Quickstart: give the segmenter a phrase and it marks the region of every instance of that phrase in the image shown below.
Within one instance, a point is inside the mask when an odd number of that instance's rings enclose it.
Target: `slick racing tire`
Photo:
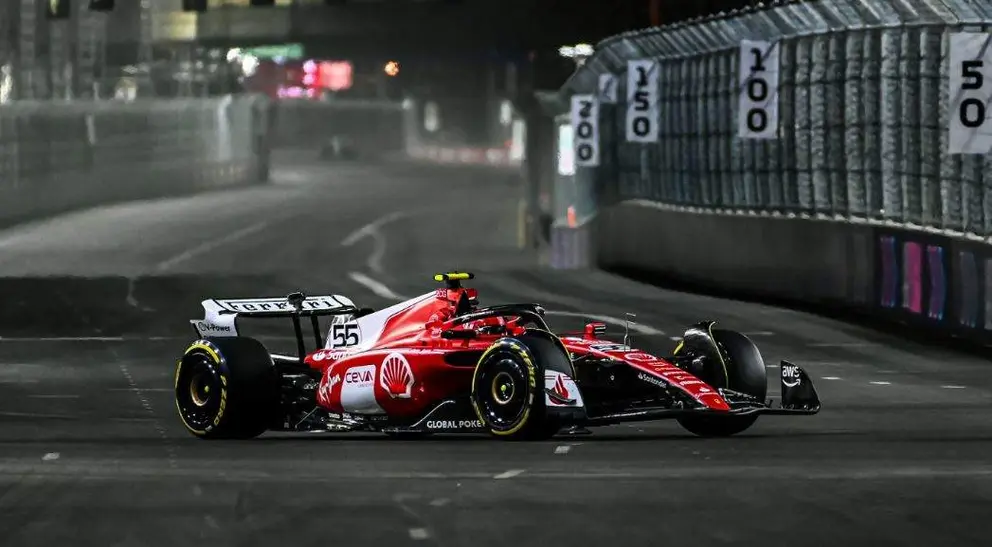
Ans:
[[[562,360],[569,364],[568,357],[558,345],[542,336],[530,334],[518,337],[500,339],[488,348],[479,359],[473,375],[470,399],[476,415],[493,436],[508,440],[541,440],[550,438],[561,428],[547,417],[544,390],[544,373],[549,363],[559,364]]]
[[[189,346],[177,364],[175,375],[175,402],[180,419],[190,433],[201,439],[245,439],[257,437],[268,428],[277,412],[279,401],[278,377],[269,353],[261,343],[254,339],[242,337],[201,338]]]
[[[734,331],[715,329],[712,336],[723,349],[727,371],[726,378],[701,378],[709,383],[718,387],[725,387],[757,398],[763,402],[767,394],[767,381],[765,364],[759,350],[753,342],[743,334]],[[696,435],[706,437],[721,437],[734,435],[742,432],[751,427],[759,417],[755,414],[739,416],[712,416],[688,415],[680,417],[678,421],[683,428]]]

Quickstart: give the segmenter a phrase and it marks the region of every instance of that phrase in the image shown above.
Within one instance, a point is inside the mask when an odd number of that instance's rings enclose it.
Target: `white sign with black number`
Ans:
[[[778,113],[780,48],[778,42],[743,40],[740,44],[739,57],[739,89],[738,136],[743,139],[774,139],[778,137],[779,112]]]
[[[990,103],[992,103],[992,34],[973,32],[950,33],[949,72],[949,154],[987,154],[992,152],[992,122],[990,122]]]
[[[358,322],[351,322],[347,323],[334,323],[330,325],[330,330],[327,342],[327,348],[331,349],[348,347],[358,345],[361,341],[361,331]]]
[[[571,122],[573,129],[573,138],[575,165],[579,167],[597,167],[600,161],[598,120],[599,116],[599,105],[595,96],[590,94],[571,96]]]
[[[627,142],[649,143],[657,141],[659,134],[659,64],[652,60],[633,60],[627,62],[627,106],[625,130]]]
[[[599,74],[598,97],[600,104],[616,104],[618,93],[618,81],[616,76],[612,74]]]

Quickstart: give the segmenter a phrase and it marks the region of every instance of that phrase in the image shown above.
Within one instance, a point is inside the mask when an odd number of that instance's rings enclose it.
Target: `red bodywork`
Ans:
[[[500,338],[523,334],[525,329],[516,323],[517,317],[495,317],[459,325],[452,321],[459,298],[466,296],[474,302],[478,296],[473,288],[438,290],[357,319],[360,331],[360,343],[348,347],[323,349],[309,354],[304,361],[322,373],[317,395],[317,403],[329,412],[398,417],[416,417],[422,415],[438,402],[467,395],[471,388],[474,367],[445,362],[445,355],[461,351],[484,351]],[[691,374],[659,358],[587,335],[560,338],[573,356],[589,353],[622,361],[643,373],[682,390],[712,410],[725,411],[730,409],[726,401],[709,386]],[[473,339],[448,339],[441,336],[443,331],[460,329],[473,330],[477,333]],[[502,325],[506,331],[490,334],[479,330],[484,327]]]

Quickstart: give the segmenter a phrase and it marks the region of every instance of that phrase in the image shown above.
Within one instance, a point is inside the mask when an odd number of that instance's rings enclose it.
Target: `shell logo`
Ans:
[[[414,376],[410,365],[406,358],[400,353],[390,353],[384,360],[381,367],[380,386],[393,398],[410,398],[414,381]]]

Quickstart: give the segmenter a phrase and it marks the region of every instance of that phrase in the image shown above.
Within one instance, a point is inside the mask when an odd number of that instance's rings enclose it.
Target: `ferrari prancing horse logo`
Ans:
[[[412,389],[414,382],[414,377],[412,369],[406,358],[400,353],[390,353],[384,360],[381,366],[380,385],[392,398],[402,398],[407,399],[411,398]]]

